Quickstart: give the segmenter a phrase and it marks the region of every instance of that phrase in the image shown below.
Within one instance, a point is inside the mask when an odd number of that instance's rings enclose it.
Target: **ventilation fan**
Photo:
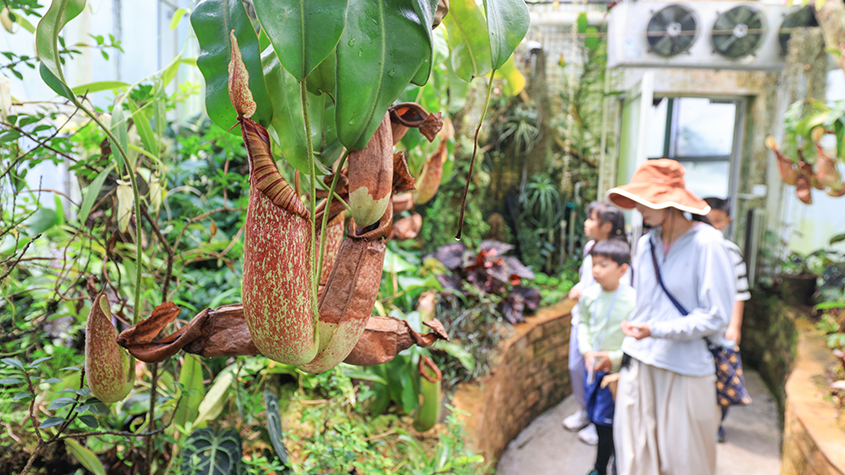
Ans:
[[[753,54],[760,46],[764,37],[765,21],[764,17],[758,9],[742,5],[730,9],[718,16],[714,24],[712,38],[714,48],[719,53],[729,58],[739,58]]]
[[[695,40],[697,23],[694,12],[690,9],[681,5],[669,5],[652,16],[647,26],[647,38],[651,52],[655,53],[663,57],[671,57],[689,50]]]
[[[812,27],[819,26],[814,13],[814,9],[813,5],[806,5],[806,6],[786,16],[781,25],[778,37],[782,54],[786,54],[788,47],[788,41],[792,32],[795,28]]]

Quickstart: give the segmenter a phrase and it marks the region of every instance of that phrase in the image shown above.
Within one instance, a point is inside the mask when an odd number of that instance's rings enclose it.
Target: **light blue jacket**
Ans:
[[[622,346],[624,352],[644,363],[684,375],[702,376],[715,373],[714,361],[704,337],[721,334],[729,324],[736,292],[733,265],[720,233],[710,226],[697,223],[673,244],[665,258],[658,227],[640,239],[634,261],[637,270],[635,274],[636,306],[630,318],[630,322],[646,322],[650,324],[651,336],[640,340],[626,336]],[[669,291],[690,314],[683,316],[676,308],[658,283],[654,269],[649,241],[655,242],[655,251],[663,282]]]

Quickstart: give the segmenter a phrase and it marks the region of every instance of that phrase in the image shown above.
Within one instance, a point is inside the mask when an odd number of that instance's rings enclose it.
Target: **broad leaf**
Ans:
[[[153,109],[151,104],[142,109],[131,99],[127,97],[126,100],[132,114],[134,124],[146,151],[158,158],[159,154],[159,148],[157,140],[151,124],[151,113]]]
[[[273,118],[270,132],[281,148],[283,157],[295,168],[304,173],[310,174],[309,160],[307,150],[305,125],[301,99],[300,84],[281,64],[273,50],[268,50],[262,57],[265,79],[270,91],[270,98],[273,110]],[[312,142],[315,148],[319,147],[321,136],[324,96],[316,96],[309,93],[309,113],[311,126]]]
[[[464,81],[469,82],[475,77],[486,75],[492,68],[491,52],[486,21],[480,8],[476,5],[475,0],[451,0],[450,5],[450,11],[443,21],[447,29],[452,68],[455,74]]]
[[[66,24],[82,12],[86,4],[85,0],[54,0],[38,24],[36,31],[36,51],[41,62],[52,75],[62,83],[66,84],[61,68],[61,64],[59,56],[58,39],[59,33]]]
[[[198,415],[194,425],[195,427],[199,426],[209,420],[216,418],[221,412],[226,402],[226,395],[234,380],[234,373],[230,370],[226,370],[218,375],[214,383],[203,399],[198,408]]]
[[[233,475],[240,472],[242,454],[241,441],[239,434],[234,429],[226,429],[217,434],[211,428],[203,428],[195,431],[187,438],[185,447],[182,452],[181,461],[181,472],[190,475]]]
[[[498,69],[502,67],[525,36],[529,28],[530,20],[528,8],[524,0],[484,0],[484,8],[486,13],[492,64],[492,69]]]
[[[288,465],[288,458],[283,440],[283,429],[282,431],[279,403],[277,396],[269,390],[265,390],[264,394],[266,413],[267,426],[271,441],[277,455],[283,464]]]
[[[179,376],[179,384],[181,385],[182,391],[179,402],[174,412],[173,421],[176,425],[184,427],[188,422],[192,422],[196,420],[199,414],[198,409],[205,395],[205,388],[203,384],[203,379],[202,366],[197,357],[192,355],[186,354],[184,360]]]
[[[100,81],[77,86],[72,89],[73,93],[78,95],[118,89],[129,86],[129,84],[119,81]]]
[[[424,25],[427,35],[427,43],[430,50],[428,56],[423,62],[412,81],[416,85],[422,86],[426,84],[429,78],[433,64],[434,51],[433,46],[432,30],[431,26],[433,22],[434,14],[438,6],[438,0],[413,0],[413,5],[414,9]]]
[[[62,417],[50,417],[42,422],[39,426],[40,429],[50,428],[62,424],[66,419]]]
[[[336,82],[337,56],[334,50],[323,62],[308,75],[306,83],[308,91],[318,96],[323,93],[334,94],[334,90]]]
[[[427,28],[407,0],[369,0],[352,2],[349,7],[347,24],[337,48],[337,105],[335,119],[339,141],[349,149],[362,150],[380,124],[387,109],[401,93],[418,71],[423,61],[430,58]]]
[[[96,475],[105,475],[106,473],[104,467],[95,453],[75,440],[73,439],[65,439],[64,442],[70,453],[82,465],[88,470]]]
[[[213,122],[225,130],[229,128],[237,122],[237,114],[230,101],[228,89],[228,70],[231,53],[230,32],[234,30],[240,49],[243,61],[249,74],[249,86],[258,108],[252,119],[264,126],[268,126],[272,115],[269,96],[262,72],[258,38],[241,0],[205,0],[198,5],[191,16],[191,22],[200,46],[200,54],[196,63],[206,81],[206,110]],[[240,135],[240,129],[234,128],[231,133]]]
[[[287,71],[299,82],[304,79],[331,54],[343,33],[348,5],[348,0],[322,0],[318,1],[294,0],[254,0],[257,17],[273,46],[279,59]]]

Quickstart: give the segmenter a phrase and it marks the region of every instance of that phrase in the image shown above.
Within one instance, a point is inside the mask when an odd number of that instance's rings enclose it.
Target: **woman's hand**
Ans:
[[[584,359],[585,363],[585,368],[589,369],[593,364],[594,357],[593,356],[593,352],[591,351],[587,351],[587,352],[583,354]]]
[[[725,338],[734,342],[738,345],[740,344],[741,336],[741,328],[733,325],[730,325],[726,331]]]
[[[622,321],[621,326],[623,333],[627,336],[631,336],[638,340],[651,336],[650,327],[648,323],[633,323],[626,321]]]
[[[595,364],[594,369],[596,371],[601,371],[608,372],[612,367],[612,361],[611,363],[609,352],[604,351],[600,352],[596,352],[593,359]]]

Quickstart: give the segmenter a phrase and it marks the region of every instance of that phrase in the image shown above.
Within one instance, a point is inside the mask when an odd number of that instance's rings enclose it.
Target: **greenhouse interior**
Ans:
[[[845,56],[845,3],[839,0],[172,0],[3,0],[0,4],[0,449],[0,475],[550,474],[695,475],[845,474],[845,210]]]

